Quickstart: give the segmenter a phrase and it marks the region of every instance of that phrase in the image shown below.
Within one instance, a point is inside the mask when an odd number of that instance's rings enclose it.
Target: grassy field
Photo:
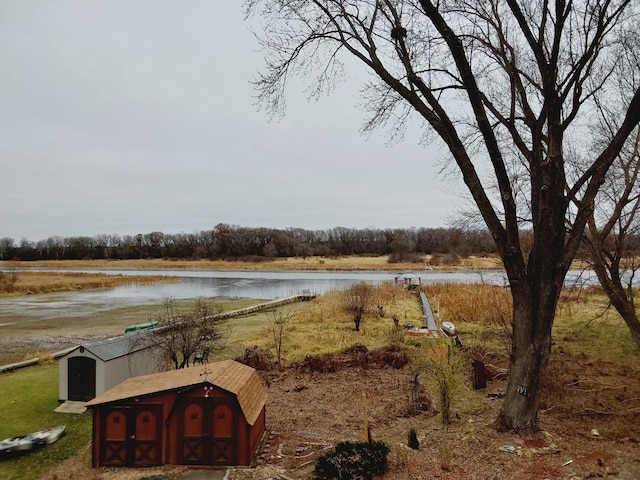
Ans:
[[[388,284],[375,288],[375,301],[364,315],[360,327],[360,331],[356,332],[352,317],[344,309],[344,299],[342,291],[332,291],[312,301],[299,303],[279,308],[275,313],[285,320],[282,348],[282,356],[285,363],[298,362],[308,355],[316,355],[339,352],[355,344],[361,344],[370,349],[380,348],[388,344],[391,333],[394,329],[393,315],[397,317],[401,324],[410,321],[417,325],[422,323],[422,312],[419,300],[415,294],[409,292],[400,285]],[[233,352],[257,346],[261,351],[267,351],[275,357],[275,342],[273,336],[274,311],[265,311],[250,317],[229,320],[229,326],[231,334],[230,343]],[[384,316],[380,316],[376,305],[384,305]]]
[[[0,425],[0,439],[36,431],[62,424],[66,424],[66,433],[60,440],[38,451],[22,457],[0,462],[0,478],[7,480],[37,479],[46,471],[66,459],[75,455],[82,449],[87,448],[91,437],[92,420],[91,413],[75,414],[56,413],[58,393],[58,365],[46,365],[27,368],[11,373],[0,374],[1,393],[0,398],[0,409],[2,421]]]

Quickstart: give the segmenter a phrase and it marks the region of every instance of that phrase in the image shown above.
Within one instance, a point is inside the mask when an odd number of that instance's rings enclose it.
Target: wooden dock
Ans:
[[[424,326],[426,328],[429,330],[439,330],[436,324],[434,316],[428,299],[426,295],[423,291],[420,291],[420,297],[422,305]]]

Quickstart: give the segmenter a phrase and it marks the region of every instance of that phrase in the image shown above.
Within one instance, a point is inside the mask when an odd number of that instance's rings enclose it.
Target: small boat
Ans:
[[[65,429],[65,425],[58,425],[58,426],[48,429],[21,436],[10,437],[0,441],[0,458],[6,458],[40,449],[58,440],[64,433]]]
[[[24,436],[10,437],[4,440],[0,441],[0,457],[6,457],[16,455],[20,453],[23,453],[41,448],[46,445],[46,441],[33,438],[29,435]]]
[[[448,321],[443,321],[442,324],[442,329],[446,334],[450,336],[454,336],[455,334],[455,327],[453,323]]]
[[[53,443],[63,436],[65,431],[66,427],[65,425],[59,425],[55,427],[30,434],[30,436],[40,440],[40,439],[44,440],[48,444]]]

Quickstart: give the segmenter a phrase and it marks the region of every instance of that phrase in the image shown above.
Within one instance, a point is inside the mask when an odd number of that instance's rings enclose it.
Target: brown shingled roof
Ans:
[[[266,402],[267,394],[256,372],[253,368],[232,360],[225,360],[203,366],[198,366],[130,378],[87,403],[86,407],[92,407],[117,401],[169,391],[200,384],[208,383],[235,394],[246,419],[250,426],[254,424]]]

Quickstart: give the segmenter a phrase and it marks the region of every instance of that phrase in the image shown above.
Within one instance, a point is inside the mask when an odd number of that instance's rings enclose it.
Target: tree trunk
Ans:
[[[500,430],[529,431],[538,431],[538,406],[541,393],[540,380],[549,358],[550,350],[550,341],[536,344],[532,343],[524,346],[525,351],[513,357],[510,365],[507,390],[504,402],[498,418],[498,426]]]
[[[502,430],[511,430],[519,432],[538,430],[538,407],[541,395],[541,381],[551,353],[551,331],[558,297],[555,293],[556,288],[551,287],[555,282],[548,282],[545,288],[512,288],[514,306],[513,319],[513,329],[510,364],[508,376],[507,390],[502,408],[498,418],[498,428]]]
[[[631,334],[632,338],[638,347],[640,349],[640,323],[634,309],[632,311],[626,303],[624,309],[618,309],[618,310],[629,329]]]
[[[632,298],[627,297],[625,290],[621,282],[618,268],[611,268],[611,279],[607,274],[607,270],[604,260],[598,254],[598,252],[594,252],[593,256],[595,260],[594,270],[596,273],[601,285],[615,309],[616,309],[629,328],[632,338],[640,349],[640,321],[637,316],[634,303]]]
[[[640,349],[640,322],[634,312],[632,316],[623,315],[623,318],[627,325],[631,333],[633,339],[638,347]]]

